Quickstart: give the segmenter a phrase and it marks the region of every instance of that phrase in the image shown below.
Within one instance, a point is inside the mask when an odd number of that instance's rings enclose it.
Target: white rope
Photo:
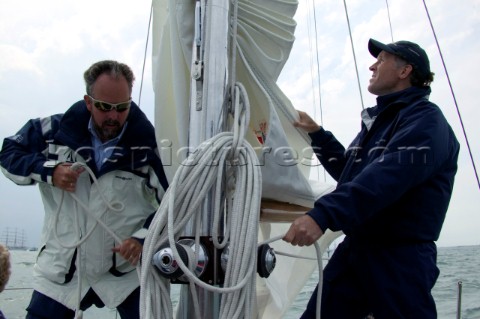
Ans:
[[[57,227],[61,209],[63,205],[65,191],[63,189],[55,215],[54,222],[54,237],[61,246],[68,249],[79,248],[91,235],[99,223],[120,245],[123,241],[101,220],[103,213],[97,217],[86,204],[82,202],[78,196],[71,192],[67,193],[75,200],[74,204],[79,205],[83,208],[82,212],[88,216],[92,217],[96,222],[82,239],[79,230],[79,209],[75,209],[74,214],[76,228],[74,226],[78,241],[71,243],[65,243],[60,240],[58,236],[58,229]],[[82,279],[83,275],[82,270],[81,253],[78,249],[76,260],[78,285],[77,290],[77,304],[75,312],[75,318],[79,319],[83,318],[83,313],[80,309],[82,285]],[[110,210],[118,212],[124,210],[124,205],[122,202],[116,201],[109,203],[103,192],[99,188],[99,193],[103,201]],[[99,185],[98,181],[93,172],[86,164],[77,162],[72,165],[72,169],[77,169],[82,166],[89,174],[94,184]]]
[[[235,90],[234,132],[223,132],[204,142],[184,161],[177,171],[149,228],[143,249],[140,278],[141,288],[141,301],[140,312],[142,318],[173,318],[168,280],[159,276],[151,261],[160,246],[167,242],[178,265],[191,284],[213,292],[224,294],[221,301],[219,318],[249,318],[253,316],[255,296],[258,224],[261,198],[261,170],[255,150],[242,138],[248,125],[249,108],[243,85],[237,84]],[[212,230],[213,243],[217,249],[223,248],[226,243],[230,244],[230,252],[225,274],[225,281],[223,287],[214,286],[203,282],[182,262],[175,245],[188,221],[195,219],[209,193],[214,194]],[[223,241],[218,242],[218,229],[226,228]],[[228,211],[223,222],[223,202],[222,198],[226,199]],[[197,317],[200,318],[196,296],[192,296]],[[200,227],[200,219],[196,219]]]
[[[54,235],[56,239],[61,246],[65,248],[75,248],[79,246],[85,242],[90,236],[93,232],[97,225],[100,224],[118,243],[122,243],[122,241],[101,219],[103,215],[97,216],[91,211],[89,207],[78,198],[74,193],[69,192],[70,196],[82,207],[84,212],[89,216],[93,218],[96,222],[93,226],[82,239],[80,239],[76,242],[67,244],[62,242],[58,237],[58,231],[57,227],[61,209],[63,205],[65,191],[62,191],[59,204],[55,213],[54,226]],[[99,190],[99,193],[103,201],[107,206],[111,210],[118,212],[124,210],[124,204],[118,201],[116,201],[109,203],[103,192]],[[93,183],[98,185],[98,181],[95,176],[93,172],[87,165],[78,162],[74,164],[84,167],[89,174],[92,179]],[[76,218],[76,223],[78,226],[78,221]]]
[[[316,258],[318,265],[319,279],[317,295],[316,312],[316,318],[319,319],[321,318],[321,300],[322,296],[323,276],[323,269],[322,252],[320,246],[317,241],[313,243],[315,248],[317,258]],[[267,244],[276,241],[280,240],[287,234],[282,234],[271,238],[259,243],[259,245]],[[298,256],[276,252],[276,254],[297,258],[311,260],[311,257]]]

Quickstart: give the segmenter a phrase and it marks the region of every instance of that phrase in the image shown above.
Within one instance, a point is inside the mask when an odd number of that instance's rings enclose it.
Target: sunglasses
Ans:
[[[114,104],[105,102],[100,100],[97,100],[90,96],[88,96],[91,100],[94,106],[98,109],[103,112],[107,112],[112,110],[116,110],[118,112],[123,112],[129,109],[132,101],[131,99],[127,101],[119,103]]]

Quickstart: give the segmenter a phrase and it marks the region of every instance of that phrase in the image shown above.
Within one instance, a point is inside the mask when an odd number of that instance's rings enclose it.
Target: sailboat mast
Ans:
[[[228,1],[222,0],[197,0],[196,18],[201,20],[195,22],[196,33],[193,45],[190,121],[189,134],[189,147],[193,148],[199,146],[201,142],[225,130],[225,123],[224,118],[226,113],[223,109],[225,97],[227,91],[228,65]]]
[[[223,0],[197,0],[195,18],[195,37],[192,50],[192,69],[190,111],[189,134],[189,150],[197,148],[201,143],[226,129],[226,117],[227,113],[225,99],[228,87],[228,41],[229,1]],[[218,318],[220,303],[220,295],[207,291],[201,288],[197,288],[197,292],[200,303],[200,310],[204,318]],[[213,215],[212,194],[207,199],[200,212],[202,223],[201,236],[211,236],[212,232],[211,227]],[[194,318],[195,314],[190,294],[186,286],[182,291],[177,318]],[[186,228],[185,236],[193,236],[195,225],[191,222]]]

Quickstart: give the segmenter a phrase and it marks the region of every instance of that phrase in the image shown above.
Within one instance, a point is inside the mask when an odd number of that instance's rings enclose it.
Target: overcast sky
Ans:
[[[39,0],[0,0],[0,139],[12,135],[29,119],[63,112],[72,104],[83,97],[85,91],[82,74],[92,63],[104,59],[116,59],[131,66],[137,78],[132,98],[138,103],[151,0],[122,1],[116,0],[91,1]],[[307,111],[319,121],[322,113],[324,127],[334,132],[340,141],[348,145],[360,128],[360,112],[362,108],[343,2],[338,0],[316,0],[317,43],[314,39],[313,12],[306,9],[312,5],[312,0],[302,0],[296,15],[298,22],[296,43],[278,83],[297,108]],[[438,246],[448,246],[480,244],[479,228],[480,224],[480,195],[454,103],[423,3],[419,0],[388,0],[394,41],[407,39],[418,43],[425,48],[430,57],[432,70],[436,73],[431,100],[439,105],[455,131],[462,147],[454,193]],[[480,0],[457,1],[449,0],[435,0],[427,3],[450,77],[476,163],[478,168],[480,153],[478,95],[480,17],[479,12]],[[375,105],[375,98],[366,89],[371,73],[368,68],[374,61],[367,51],[367,41],[371,37],[386,43],[392,40],[385,0],[351,0],[347,2],[360,80],[361,90],[365,107]],[[0,235],[7,230],[24,232],[29,246],[38,246],[43,216],[42,204],[37,187],[18,187],[0,173]],[[147,55],[141,102],[141,107],[150,119],[154,121],[153,94],[151,80],[151,56],[149,48]],[[310,50],[317,45],[318,57]],[[315,64],[318,58],[320,64],[319,73]]]

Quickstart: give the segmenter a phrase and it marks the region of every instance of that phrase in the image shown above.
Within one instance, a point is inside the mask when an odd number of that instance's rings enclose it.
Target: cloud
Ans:
[[[24,71],[33,73],[36,76],[41,76],[42,72],[40,68],[38,68],[32,55],[27,52],[21,48],[11,45],[0,44],[0,55],[3,59],[0,59],[0,77],[6,73],[12,70]]]

